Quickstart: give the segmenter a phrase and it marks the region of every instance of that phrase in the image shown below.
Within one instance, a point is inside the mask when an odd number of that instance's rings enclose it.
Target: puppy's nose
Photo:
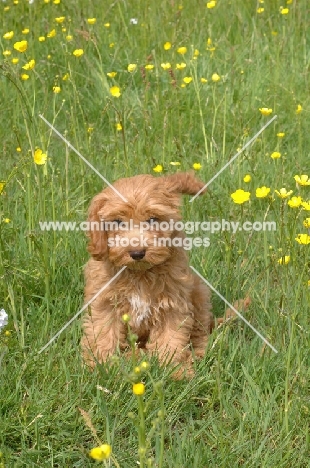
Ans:
[[[136,260],[140,260],[144,258],[145,254],[145,250],[141,250],[137,251],[130,251],[129,254],[130,255],[132,259]]]

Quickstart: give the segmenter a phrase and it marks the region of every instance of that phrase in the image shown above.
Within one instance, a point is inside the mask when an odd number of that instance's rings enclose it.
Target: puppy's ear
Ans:
[[[162,179],[167,189],[172,192],[184,194],[195,195],[203,188],[205,184],[196,177],[193,171],[189,171],[191,172],[186,172],[176,173],[172,175],[166,176]],[[202,194],[206,192],[204,189],[201,193]]]
[[[105,231],[101,229],[100,217],[98,213],[103,206],[106,200],[105,194],[101,193],[94,197],[92,201],[89,209],[88,216],[89,230],[87,234],[90,240],[88,247],[88,250],[95,260],[102,260],[105,256],[107,252],[107,235]]]

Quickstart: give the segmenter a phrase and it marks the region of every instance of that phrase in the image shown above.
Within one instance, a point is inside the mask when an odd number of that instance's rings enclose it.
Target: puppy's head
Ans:
[[[136,270],[145,270],[165,262],[172,255],[174,248],[171,241],[176,235],[180,236],[180,232],[175,230],[174,224],[181,220],[180,209],[180,194],[186,194],[195,195],[201,190],[204,184],[196,178],[192,172],[187,173],[179,173],[158,178],[150,175],[140,175],[129,178],[120,179],[113,184],[117,192],[108,187],[94,197],[90,205],[88,221],[90,242],[88,250],[96,260],[107,259],[117,266],[124,266]],[[117,191],[127,200],[127,204],[119,195]]]

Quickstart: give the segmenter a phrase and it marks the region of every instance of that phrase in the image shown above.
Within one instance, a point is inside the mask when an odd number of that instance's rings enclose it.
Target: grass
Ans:
[[[300,245],[295,239],[299,233],[308,234],[303,222],[310,214],[304,209],[290,207],[273,192],[285,186],[306,201],[310,199],[310,186],[295,185],[294,175],[309,174],[309,37],[307,0],[292,3],[219,0],[214,8],[206,8],[206,2],[141,1],[87,2],[69,0],[58,4],[36,0],[31,4],[21,1],[3,3],[0,21],[0,48],[11,53],[1,59],[0,89],[1,93],[0,139],[2,147],[0,181],[0,305],[9,315],[9,323],[0,334],[1,388],[0,465],[7,467],[88,467],[96,463],[88,457],[89,450],[100,442],[112,444],[114,458],[105,462],[106,466],[135,467],[139,459],[137,427],[127,413],[138,413],[137,400],[127,379],[133,365],[122,357],[110,368],[100,367],[92,374],[81,365],[79,318],[42,354],[37,353],[83,305],[83,267],[87,260],[86,239],[82,232],[40,232],[39,220],[84,221],[91,198],[105,185],[101,179],[45,125],[39,113],[55,126],[109,181],[141,173],[150,173],[159,164],[165,173],[191,169],[194,162],[202,165],[197,175],[207,182],[275,113],[279,117],[211,184],[206,195],[190,203],[184,199],[185,220],[277,221],[276,232],[227,232],[210,234],[210,247],[190,251],[191,264],[230,301],[250,295],[252,303],[245,316],[279,351],[275,354],[241,321],[235,321],[212,333],[204,359],[196,364],[196,375],[192,381],[172,381],[170,367],[162,368],[154,360],[145,376],[145,423],[147,432],[156,419],[164,395],[164,440],[159,425],[154,432],[147,457],[154,457],[153,466],[184,468],[219,467],[303,467],[309,466],[309,245]],[[252,192],[250,201],[238,206],[229,196],[239,188]],[[38,148],[49,156],[45,165],[36,165],[32,157]],[[213,294],[214,314],[221,316],[226,306]],[[268,197],[257,199],[254,191],[263,185],[272,188]],[[23,53],[14,50],[13,43],[27,39],[29,48]],[[112,85],[120,87],[120,98],[110,95]],[[20,68],[35,58],[35,67],[29,71]],[[262,116],[258,108],[272,108],[270,117]],[[277,262],[284,255],[291,256],[287,266]],[[133,74],[127,71],[128,64],[138,64]],[[180,46],[188,48],[184,56],[176,52]],[[77,58],[72,53],[81,48],[85,53]],[[176,70],[176,63],[186,63],[184,70]],[[171,70],[164,70],[160,64],[170,62]],[[9,31],[15,32],[12,39],[2,38]],[[244,175],[251,174],[252,182],[244,183]],[[275,151],[282,153],[279,159],[269,157]],[[211,80],[215,72],[221,77],[217,83]],[[168,51],[163,48],[167,40],[173,45]],[[290,8],[288,14],[281,14],[280,7]],[[154,70],[145,70],[145,64],[154,64]],[[96,24],[88,24],[87,18],[96,18]],[[183,77],[193,77],[186,86]],[[46,37],[55,28],[55,37]],[[65,16],[61,24],[54,19]],[[117,71],[114,79],[106,75]],[[161,461],[161,442],[165,450]],[[30,76],[22,81],[21,74]]]

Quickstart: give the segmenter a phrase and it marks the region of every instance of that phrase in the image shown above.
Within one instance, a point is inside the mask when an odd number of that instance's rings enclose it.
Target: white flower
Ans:
[[[130,20],[130,24],[137,25],[138,23],[138,19],[134,18],[131,18]]]
[[[1,309],[0,312],[0,329],[7,325],[8,321],[8,315],[4,309]]]

